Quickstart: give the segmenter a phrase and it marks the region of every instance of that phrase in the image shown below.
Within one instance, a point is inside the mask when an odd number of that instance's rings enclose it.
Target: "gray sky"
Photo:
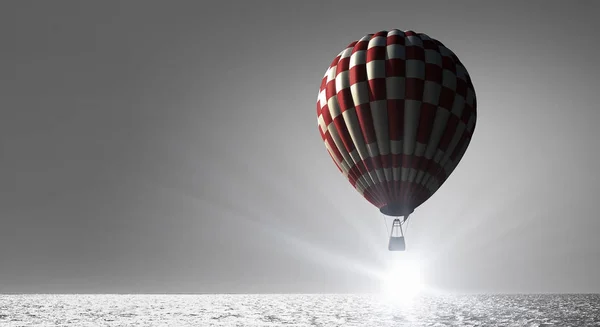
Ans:
[[[368,33],[395,28],[416,30],[441,41],[458,55],[472,77],[478,96],[478,123],[471,145],[459,166],[439,191],[413,214],[408,233],[408,253],[421,261],[427,284],[441,290],[471,292],[600,292],[600,221],[598,217],[600,140],[597,77],[600,73],[598,40],[600,1],[469,1],[436,2],[418,1],[233,1],[13,1],[0,2],[0,292],[359,292],[375,290],[379,282],[365,271],[382,269],[398,257],[387,251],[387,237],[381,214],[350,186],[327,155],[316,126],[315,104],[321,78],[333,58],[352,41]]]

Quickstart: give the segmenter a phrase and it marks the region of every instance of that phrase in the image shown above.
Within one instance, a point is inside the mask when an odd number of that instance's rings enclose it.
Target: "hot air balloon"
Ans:
[[[476,124],[476,95],[468,72],[456,55],[439,41],[421,33],[395,29],[367,35],[351,43],[335,57],[322,79],[317,100],[318,129],[328,152],[336,166],[358,192],[385,215],[394,217],[388,248],[393,251],[406,249],[402,227],[411,213],[435,193],[458,165],[469,144]]]

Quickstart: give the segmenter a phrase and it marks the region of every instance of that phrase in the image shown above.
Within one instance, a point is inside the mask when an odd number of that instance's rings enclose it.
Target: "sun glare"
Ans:
[[[383,295],[389,300],[396,302],[406,302],[411,300],[418,295],[424,290],[424,282],[422,278],[422,273],[419,265],[416,261],[405,258],[398,258],[388,270],[381,278],[381,290]]]

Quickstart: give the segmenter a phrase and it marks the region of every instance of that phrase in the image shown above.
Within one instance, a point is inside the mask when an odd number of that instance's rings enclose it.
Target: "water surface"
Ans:
[[[172,326],[176,327],[195,326],[362,326],[372,327],[401,326],[570,326],[576,327],[600,326],[600,295],[468,295],[420,297],[409,303],[395,303],[377,295],[229,295],[216,295],[0,295],[0,327],[31,326]]]

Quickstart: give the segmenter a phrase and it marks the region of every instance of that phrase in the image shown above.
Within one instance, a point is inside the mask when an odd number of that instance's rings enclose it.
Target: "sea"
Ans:
[[[376,294],[217,294],[191,295],[58,295],[54,294],[22,295],[0,295],[0,327],[32,326],[172,326],[176,327],[233,326],[362,326],[369,327],[402,326],[569,326],[577,327],[600,326],[600,294],[490,295],[455,295],[421,296],[408,301],[398,302]]]

